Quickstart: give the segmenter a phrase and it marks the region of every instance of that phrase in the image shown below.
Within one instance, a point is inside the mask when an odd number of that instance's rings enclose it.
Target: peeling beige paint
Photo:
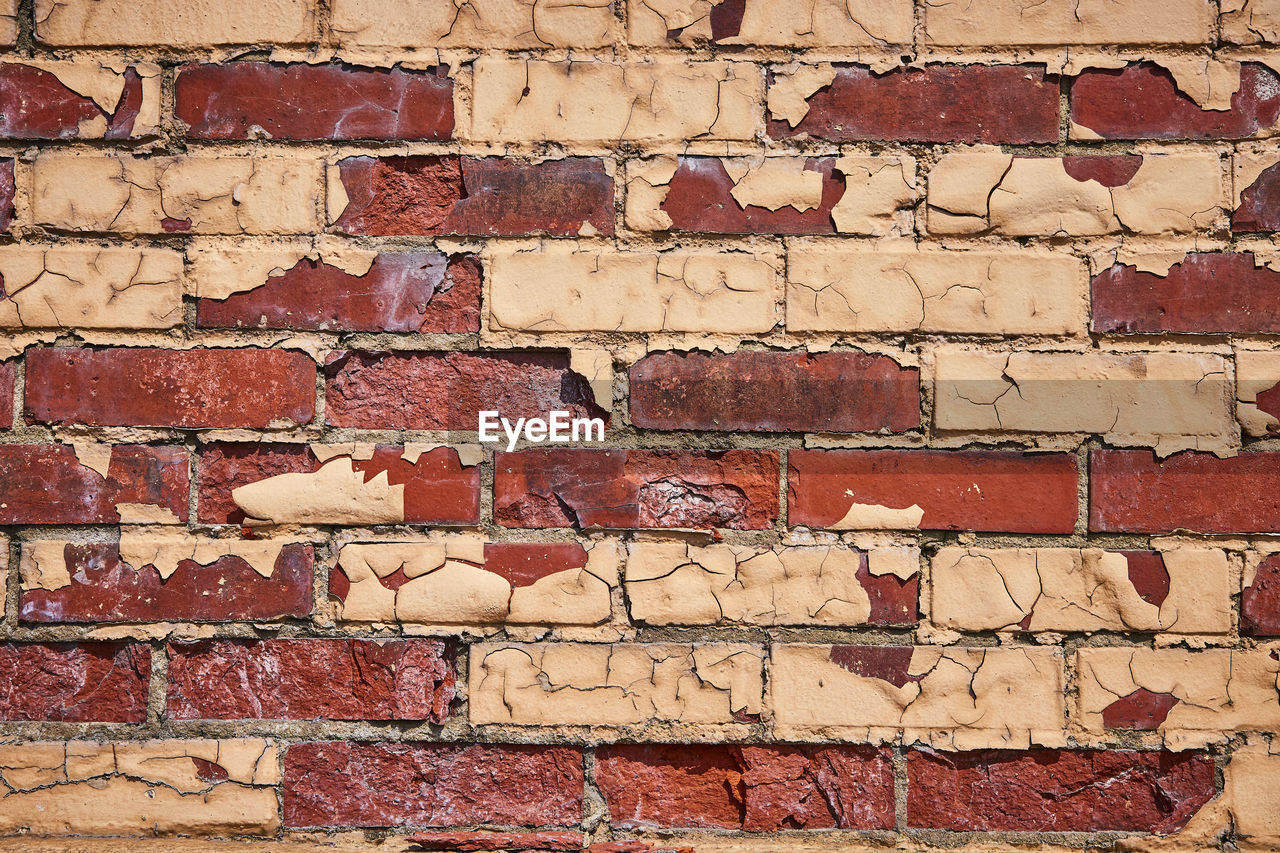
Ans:
[[[919,530],[924,511],[917,503],[905,508],[895,508],[877,504],[867,504],[852,502],[845,515],[830,525],[826,529],[839,530]],[[853,493],[846,489],[846,495],[852,497]]]
[[[757,157],[753,158],[721,158],[721,162],[734,185],[730,193],[741,208],[754,205],[775,211],[787,205],[800,212],[816,208],[821,204],[823,182],[821,173],[806,170],[804,158]]]
[[[83,58],[77,61],[52,61],[36,59],[24,59],[10,63],[44,70],[51,74],[70,90],[93,101],[97,107],[109,115],[113,114],[119,104],[126,85],[125,72],[131,66],[140,79],[141,103],[129,135],[135,137],[149,135],[157,130],[160,122],[161,84],[161,67],[155,63],[119,59],[111,60]],[[84,138],[102,138],[108,129],[107,117],[97,116],[80,124],[77,135]]]
[[[613,400],[613,367],[612,354],[606,350],[575,348],[570,351],[570,370],[586,379],[589,385],[594,403],[606,412],[611,412]]]
[[[931,618],[941,627],[966,631],[1015,630],[1045,631],[1136,631],[1184,634],[1225,634],[1231,630],[1231,573],[1225,551],[1206,548],[1181,548],[1160,552],[1169,577],[1168,595],[1159,606],[1142,598],[1130,578],[1125,555],[1100,549],[1044,548],[1008,549],[945,547],[932,558],[930,578]]]
[[[113,445],[93,442],[78,442],[73,444],[73,450],[79,464],[93,470],[105,479],[109,469],[113,449]]]
[[[1254,184],[1265,170],[1280,162],[1280,153],[1276,152],[1274,145],[1264,144],[1240,145],[1233,156],[1233,209],[1240,207],[1242,193]]]
[[[90,2],[66,2],[62,0],[35,0],[36,35],[41,42],[53,45],[153,45],[176,49],[205,49],[212,45],[271,43],[284,44],[309,42],[315,38],[316,8],[307,0],[220,0],[216,13],[207,7],[184,0],[94,0]]]
[[[793,128],[803,120],[809,111],[808,99],[820,89],[831,84],[835,78],[836,72],[832,63],[806,64],[794,63],[774,69],[774,77],[768,88],[767,106],[770,117],[775,120],[785,120]]]
[[[25,245],[0,247],[0,278],[3,282],[5,297],[0,299],[0,328],[168,329],[182,323],[183,263],[181,254],[167,249],[106,248],[74,245],[49,246]]]
[[[794,332],[871,332],[914,331],[983,334],[1083,334],[1087,328],[1088,274],[1083,262],[1067,254],[1021,247],[1017,252],[943,250],[894,242],[878,247],[851,245],[837,239],[790,240],[787,271],[787,328]]]
[[[866,47],[911,45],[914,21],[911,0],[746,0],[739,31],[716,41],[721,45],[761,45],[791,47]],[[628,0],[628,35],[630,43],[639,45],[692,44],[712,38],[710,12],[723,0]],[[676,30],[682,31],[673,39],[667,35]]]
[[[835,167],[845,178],[845,191],[831,211],[833,223],[838,233],[879,236],[895,233],[912,233],[913,218],[907,213],[920,197],[915,175],[916,161],[909,156],[888,155],[879,157],[843,156],[836,161]]]
[[[920,552],[917,546],[887,546],[872,549],[868,555],[868,569],[871,575],[876,576],[893,575],[904,581],[917,574],[920,568]]]
[[[156,524],[161,525],[182,523],[175,513],[167,507],[151,504],[127,503],[116,503],[115,508],[121,524]]]
[[[19,566],[22,579],[21,589],[26,590],[42,589],[48,591],[54,591],[70,585],[71,579],[65,558],[65,548],[68,543],[64,540],[35,540],[23,544]]]
[[[424,46],[526,49],[559,46],[579,48],[604,47],[612,41],[617,23],[609,0],[445,0],[425,4],[411,0],[334,0],[331,25],[342,48],[359,47],[418,48]]]
[[[1269,350],[1264,351],[1237,349],[1235,353],[1237,416],[1246,434],[1256,437],[1267,437],[1280,432],[1280,420],[1274,415],[1262,411],[1257,404],[1257,395],[1280,385],[1280,353]]]
[[[980,4],[962,0],[930,0],[924,7],[924,43],[928,45],[985,47],[1012,45],[1092,45],[1105,46],[1134,43],[1187,45],[1208,44],[1214,19],[1214,6],[1204,0],[1128,0],[1120,5],[1110,0],[1045,0],[1031,4],[1021,0],[984,0]]]
[[[325,235],[314,240],[285,242],[276,244],[245,246],[241,243],[215,240],[194,240],[187,252],[190,264],[189,294],[198,297],[222,300],[236,293],[250,291],[267,284],[270,278],[282,275],[304,259],[321,262],[355,276],[367,274],[378,254],[377,250],[355,247]]]
[[[1280,42],[1280,0],[1220,0],[1221,14],[1220,20],[1223,40],[1231,43],[1242,44],[1251,44],[1255,43],[1272,44]]]
[[[774,719],[774,734],[778,739],[923,742],[950,749],[1026,748],[1031,744],[1062,745],[1064,719],[1064,662],[1060,650],[1028,647],[972,648],[917,646],[911,652],[905,680],[900,687],[883,678],[858,675],[831,660],[831,645],[773,645],[771,652],[768,704]]]
[[[354,469],[352,457],[340,456],[332,459],[312,473],[285,473],[232,489],[232,499],[245,513],[250,523],[348,524],[353,525],[403,522],[405,518],[404,501],[405,484],[390,485],[388,472],[382,471],[366,481],[365,474]]]
[[[759,647],[736,643],[678,644],[578,644],[552,643],[521,645],[480,643],[470,647],[470,720],[474,724],[637,726],[657,723],[730,724],[738,714],[754,715],[762,712],[763,652]]]
[[[202,566],[210,566],[224,557],[236,557],[242,559],[256,572],[264,578],[271,578],[275,563],[285,545],[299,541],[296,537],[279,536],[270,538],[240,539],[213,539],[196,536],[183,529],[121,527],[119,549],[122,560],[137,569],[152,565],[163,579],[169,579],[183,561],[192,561]]]

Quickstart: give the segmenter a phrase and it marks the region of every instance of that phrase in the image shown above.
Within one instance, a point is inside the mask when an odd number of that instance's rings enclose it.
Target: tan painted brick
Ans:
[[[926,44],[943,46],[1072,45],[1153,44],[1208,44],[1214,13],[1213,4],[1204,0],[1128,0],[1118,3],[1113,0],[1047,0],[1031,4],[1023,0],[984,0],[976,3],[965,0],[932,0],[924,6]]]
[[[993,748],[1026,748],[1030,743],[1059,744],[1064,720],[1064,678],[1062,653],[1054,649],[1023,647],[988,648],[796,645],[774,645],[771,650],[768,702],[775,724],[775,735],[782,739],[876,741],[902,739],[958,749]]]
[[[312,41],[316,36],[315,23],[318,10],[313,0],[138,0],[35,0],[36,37],[43,43],[55,45],[149,45],[197,49],[215,45],[242,44],[291,44]]]
[[[930,577],[930,615],[937,626],[965,631],[1009,630],[1052,631],[1161,631],[1185,634],[1224,634],[1231,630],[1230,572],[1225,552],[1217,549],[1181,548],[1156,553],[1166,573],[1167,589],[1150,588],[1139,572],[1144,566],[1139,555],[1131,565],[1125,554],[1098,549],[1046,548],[1011,549],[945,547],[932,558]]]
[[[746,140],[763,129],[763,79],[761,67],[750,63],[718,61],[692,62],[671,58],[632,63],[528,61],[485,55],[475,62],[472,133],[476,140],[507,142],[557,141],[566,143],[681,142],[696,138]]]
[[[1156,729],[1173,748],[1187,748],[1222,740],[1231,732],[1248,731],[1275,732],[1280,725],[1280,705],[1277,688],[1280,666],[1275,646],[1248,650],[1211,649],[1085,648],[1077,651],[1078,723],[1086,734],[1101,736],[1107,732],[1107,711],[1144,697],[1139,690],[1176,700]]]
[[[938,429],[954,431],[995,431],[1078,432],[1102,434],[1115,443],[1159,446],[1162,450],[1225,447],[1236,443],[1226,359],[1216,354],[1164,352],[1137,353],[995,352],[942,348],[936,354],[934,422]]]
[[[1280,0],[1221,0],[1221,18],[1222,36],[1224,40],[1235,44],[1274,43],[1280,42]]]
[[[1280,353],[1271,351],[1245,350],[1236,350],[1236,386],[1237,416],[1243,429],[1249,436],[1266,437],[1280,432],[1280,416],[1273,412],[1265,411],[1258,406],[1258,394],[1268,391],[1280,384]]]
[[[702,625],[737,623],[760,625],[861,625],[872,621],[873,607],[870,593],[875,587],[874,575],[886,575],[885,566],[909,579],[918,567],[919,553],[914,547],[874,549],[869,555],[852,548],[829,546],[776,546],[772,548],[724,545],[699,547],[678,543],[639,542],[629,545],[626,566],[626,587],[632,619],[651,624]],[[866,587],[857,575],[867,559]],[[915,611],[915,594],[910,592],[910,610]],[[913,617],[879,621],[915,621]]]
[[[35,224],[68,231],[158,234],[176,231],[212,234],[269,234],[306,233],[319,230],[322,162],[299,157],[272,157],[206,156],[143,158],[53,153],[39,155],[31,168],[31,212]]]
[[[715,40],[720,45],[772,45],[792,47],[881,47],[887,44],[910,45],[912,38],[913,8],[908,0],[745,0],[741,24],[736,34],[727,35]],[[631,43],[644,45],[691,44],[712,38],[711,10],[724,0],[627,0],[628,32]],[[674,30],[678,35],[669,37]]]
[[[781,257],[766,249],[748,252],[677,251],[662,253],[617,251],[550,240],[534,251],[501,247],[493,249],[490,270],[490,324],[491,328],[540,333],[569,331],[753,333],[770,331],[782,319],[775,304],[780,292]]]
[[[1243,194],[1257,183],[1264,172],[1280,163],[1280,155],[1271,143],[1240,145],[1233,157],[1233,210],[1241,207]],[[1262,201],[1265,208],[1267,198],[1264,194]]]
[[[593,625],[608,620],[611,610],[611,590],[619,583],[619,555],[615,542],[582,543],[587,552],[586,566],[547,573],[532,583],[516,583],[487,567],[485,540],[478,536],[436,536],[425,540],[347,544],[339,551],[338,566],[350,585],[337,607],[338,619],[349,621],[451,625],[529,624],[552,625]],[[406,579],[398,585],[382,581],[401,571]]]
[[[183,259],[180,253],[164,249],[103,248],[90,246],[55,246],[21,245],[0,248],[0,276],[6,296],[0,299],[0,328],[164,329],[179,325],[183,319],[182,298],[184,287]]]
[[[1068,255],[1030,249],[1013,252],[963,251],[889,247],[878,248],[852,247],[835,240],[797,240],[788,243],[787,326],[790,331],[852,332],[953,332],[975,334],[1082,334],[1087,326],[1088,275],[1083,262]]]
[[[600,47],[611,43],[617,23],[609,0],[575,0],[559,4],[534,0],[374,0],[334,0],[331,25],[343,49],[450,47],[533,49],[557,46],[581,48]]]
[[[1131,180],[1111,188],[1094,179],[1079,180],[1067,173],[1061,158],[1028,157],[1005,154],[989,148],[945,154],[929,174],[927,227],[931,234],[976,234],[988,231],[1013,236],[1087,236],[1108,234],[1125,230],[1142,234],[1191,233],[1208,227],[1219,213],[1224,200],[1218,155],[1213,151],[1146,153]]]
[[[16,42],[18,29],[17,22],[18,0],[0,0],[0,44],[12,45]]]
[[[0,776],[9,789],[0,804],[0,832],[29,832],[37,835],[270,834],[280,828],[275,787],[280,781],[279,757],[273,743],[259,739],[215,740],[198,739],[103,743],[90,741],[38,742],[0,746]]]
[[[743,715],[758,715],[762,709],[763,650],[758,647],[742,644],[619,644],[613,645],[550,643],[533,645],[479,644],[471,646],[469,709],[472,724],[632,726],[655,722],[694,724],[730,724]]]

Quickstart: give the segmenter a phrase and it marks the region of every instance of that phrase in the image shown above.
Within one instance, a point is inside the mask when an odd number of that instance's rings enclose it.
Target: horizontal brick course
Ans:
[[[0,644],[0,674],[8,688],[0,699],[0,720],[46,720],[50,721],[140,723],[145,721],[151,662],[150,651],[146,646],[117,643],[57,644]]]

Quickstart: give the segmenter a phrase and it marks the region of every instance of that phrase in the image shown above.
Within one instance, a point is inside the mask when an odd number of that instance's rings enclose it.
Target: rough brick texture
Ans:
[[[0,701],[0,718],[7,720],[49,720],[53,721],[141,723],[145,720],[147,689],[151,668],[150,650],[145,646],[116,643],[88,644],[8,644],[0,646],[0,670],[8,687]]]

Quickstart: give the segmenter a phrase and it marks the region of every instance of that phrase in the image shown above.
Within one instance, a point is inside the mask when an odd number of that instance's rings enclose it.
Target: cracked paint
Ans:
[[[727,724],[762,713],[763,653],[759,647],[742,644],[642,644],[610,645],[548,643],[535,645],[481,644],[471,646],[469,707],[472,724],[639,726],[652,723]]]
[[[1266,437],[1280,433],[1280,392],[1275,391],[1280,385],[1280,353],[1240,349],[1235,352],[1236,374],[1236,402],[1237,416],[1246,434],[1255,437]]]
[[[612,0],[446,0],[425,5],[414,0],[334,0],[331,24],[342,48],[419,48],[423,46],[531,49],[557,46],[579,48],[603,47],[611,43],[617,23],[613,13]]]
[[[677,44],[692,46],[705,39],[721,45],[764,45],[790,47],[879,47],[887,49],[912,42],[913,9],[907,0],[726,0],[628,0],[628,34],[630,43],[645,45]]]
[[[1272,44],[1280,42],[1280,3],[1275,0],[1223,0],[1220,4],[1221,14],[1219,19],[1224,40],[1236,44]]]
[[[37,38],[44,44],[73,46],[114,45],[153,45],[176,49],[205,49],[212,45],[271,43],[280,44],[299,44],[313,40],[317,11],[309,0],[221,0],[217,13],[182,0],[96,0],[89,2],[58,0],[35,0],[34,14]]]
[[[1023,45],[1027,46],[1145,44],[1207,44],[1214,19],[1213,6],[1203,0],[1131,0],[1119,5],[1109,0],[1043,0],[1036,2],[1021,0],[985,0],[977,4],[955,0],[931,0],[923,7],[925,44],[952,47],[990,47],[994,45]]]
[[[160,122],[160,65],[147,62],[84,60],[73,62],[31,60],[0,63],[0,135],[14,139],[87,138],[122,139],[146,136],[156,132]]]
[[[1272,232],[1280,230],[1280,214],[1276,211],[1280,203],[1280,158],[1270,146],[1258,148],[1243,148],[1236,153],[1234,159],[1234,192],[1235,208],[1231,221],[1231,228],[1234,233],[1263,232]]]

